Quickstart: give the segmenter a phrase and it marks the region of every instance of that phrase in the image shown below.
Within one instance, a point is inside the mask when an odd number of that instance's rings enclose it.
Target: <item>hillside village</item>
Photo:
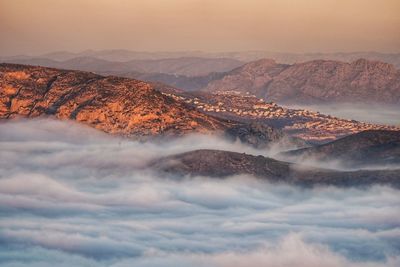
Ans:
[[[312,111],[303,109],[291,109],[280,106],[273,102],[266,102],[262,99],[248,93],[242,94],[236,91],[228,91],[211,94],[205,93],[177,93],[169,92],[164,94],[169,96],[179,101],[182,101],[205,113],[220,117],[241,120],[255,120],[267,123],[283,129],[284,131],[302,139],[313,142],[322,142],[334,140],[340,137],[366,130],[376,129],[385,130],[400,130],[399,127],[360,122],[353,120],[342,119]]]

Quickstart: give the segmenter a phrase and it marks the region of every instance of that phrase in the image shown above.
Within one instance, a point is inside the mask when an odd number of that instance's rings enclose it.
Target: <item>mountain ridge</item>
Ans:
[[[248,175],[267,180],[274,183],[287,183],[302,186],[333,185],[342,187],[355,186],[370,186],[374,184],[388,184],[396,187],[400,187],[400,174],[399,170],[362,170],[350,171],[326,169],[296,164],[278,160],[260,155],[255,156],[250,154],[219,150],[201,149],[168,156],[157,159],[149,163],[149,166],[167,175],[194,176],[208,176],[220,178],[237,175]]]
[[[137,73],[142,74],[151,73],[155,73],[186,76],[187,77],[204,76],[214,72],[223,72],[231,70],[245,63],[234,59],[224,58],[212,58],[190,57],[184,57],[160,59],[139,59],[123,61],[111,61],[106,59],[98,58],[91,56],[81,56],[60,61],[43,57],[4,59],[2,60],[6,63],[36,65],[47,67],[95,72],[101,75],[106,74],[119,76],[126,73]]]
[[[223,58],[229,58],[238,60],[244,62],[249,62],[264,58],[270,58],[282,64],[291,64],[304,62],[319,59],[349,62],[362,58],[369,60],[373,60],[385,62],[392,64],[397,68],[400,68],[400,53],[387,53],[371,51],[337,52],[330,53],[326,52],[310,53],[292,53],[288,52],[256,51],[246,51],[216,52],[194,51],[158,52],[134,51],[123,49],[93,50],[87,50],[75,53],[66,51],[56,51],[35,56],[23,55],[2,57],[6,59],[29,58],[37,57],[46,58],[61,61],[77,57],[89,56],[111,61],[120,61],[120,62],[132,60],[176,58],[183,57]]]
[[[49,68],[10,64],[0,64],[0,85],[2,89],[0,93],[0,118],[6,119],[20,116],[25,117],[35,117],[43,115],[53,115],[60,119],[71,119],[79,121],[106,132],[130,136],[135,135],[178,134],[184,132],[206,132],[224,129],[230,125],[228,121],[215,118],[201,113],[156,91],[150,84],[137,80],[110,76],[106,77],[88,72],[61,70]]]
[[[320,161],[336,161],[349,168],[358,167],[368,165],[396,165],[400,166],[400,131],[378,130],[368,130],[348,136],[347,136],[331,142],[317,146],[284,152],[279,154],[281,158],[294,160],[298,162],[309,159]]]
[[[121,62],[113,61],[88,56],[69,59],[65,61],[56,61],[44,58],[10,59],[9,62],[29,64],[68,69],[73,69],[94,72],[101,75],[112,75],[143,80],[150,82],[162,82],[189,91],[201,89],[212,92],[238,92],[244,94],[248,93],[281,104],[297,105],[302,104],[340,103],[347,102],[396,104],[400,103],[400,71],[390,64],[382,62],[363,59],[358,59],[350,63],[331,60],[316,60],[292,64],[279,63],[271,59],[261,59],[244,64],[242,62],[227,58],[206,58],[194,57],[174,58],[155,60],[137,60]]]
[[[277,63],[273,60],[264,59],[248,63],[229,72],[220,79],[209,83],[204,90],[214,92],[219,91],[238,92],[244,94],[249,93],[270,101],[293,104],[304,103],[345,102],[351,101],[356,102],[367,102],[400,103],[400,72],[393,65],[377,61],[370,61],[363,59],[359,59],[350,63],[328,60],[316,60],[290,65]]]

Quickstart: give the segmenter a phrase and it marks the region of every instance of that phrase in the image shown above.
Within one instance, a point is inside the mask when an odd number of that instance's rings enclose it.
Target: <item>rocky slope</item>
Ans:
[[[391,104],[400,103],[400,72],[392,65],[386,63],[361,59],[348,63],[336,61],[318,60],[290,65],[279,64],[272,60],[265,59],[249,63],[226,74],[222,79],[211,81],[205,89],[212,92],[223,91],[232,91],[244,94],[249,93],[270,101],[293,104],[306,103],[341,102],[377,102]]]
[[[314,147],[307,148],[281,153],[282,157],[298,161],[302,161],[306,159],[311,159],[321,161],[337,161],[347,167],[355,167],[377,165],[400,165],[400,131],[369,130],[345,137],[335,141]]]
[[[306,186],[311,186],[321,184],[340,186],[362,186],[376,184],[387,184],[400,187],[400,170],[377,170],[341,171],[315,168],[298,165],[260,156],[256,156],[240,153],[216,150],[196,150],[159,159],[151,163],[150,166],[165,174],[180,175],[223,177],[234,175],[245,174],[254,176],[274,182],[282,182]]]
[[[60,70],[48,68],[6,64],[0,64],[0,118],[5,119],[20,117],[34,117],[46,115],[52,115],[61,119],[72,119],[109,133],[131,136],[170,134],[180,134],[188,132],[208,132],[226,129],[230,126],[229,122],[206,115],[189,107],[185,104],[177,101],[154,90],[151,85],[141,81],[110,76],[106,77],[86,72]]]

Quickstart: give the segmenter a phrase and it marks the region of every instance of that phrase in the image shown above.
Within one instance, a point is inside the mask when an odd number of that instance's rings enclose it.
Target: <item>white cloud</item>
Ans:
[[[284,185],[273,185],[249,177],[239,176],[222,179],[199,177],[188,179],[165,179],[142,167],[144,163],[157,156],[186,151],[193,148],[219,148],[239,151],[244,147],[212,137],[196,136],[168,142],[142,143],[112,138],[74,124],[43,120],[39,121],[20,121],[0,124],[0,261],[3,266],[54,266],[61,262],[66,266],[243,266],[399,266],[400,224],[398,220],[400,201],[398,189],[378,185],[367,189],[353,188],[317,187],[310,190]],[[268,151],[258,151],[246,148],[257,154],[268,154]],[[89,130],[91,138],[84,137]]]

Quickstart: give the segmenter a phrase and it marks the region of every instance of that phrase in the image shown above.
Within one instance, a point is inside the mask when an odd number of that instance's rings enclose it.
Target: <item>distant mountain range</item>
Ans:
[[[364,103],[373,102],[389,104],[395,104],[400,103],[400,71],[390,64],[362,59],[349,63],[335,61],[317,60],[290,65],[279,64],[272,60],[266,59],[248,63],[227,73],[221,78],[210,82],[205,90],[212,92],[221,91],[231,91],[250,94],[272,101],[292,104],[307,103],[311,104],[329,102],[337,102],[341,103],[352,102],[360,102]]]
[[[294,105],[305,104],[338,103],[347,103],[347,102],[396,104],[400,103],[400,71],[393,65],[383,62],[360,59],[350,62],[327,60],[315,60],[292,64],[279,63],[271,59],[263,59],[246,63],[233,58],[232,54],[223,54],[226,58],[185,57],[161,59],[147,59],[124,61],[111,61],[104,59],[105,55],[125,54],[129,52],[118,51],[82,53],[77,57],[62,56],[58,54],[44,55],[55,58],[69,58],[63,61],[39,57],[14,57],[1,60],[7,62],[77,70],[89,71],[102,75],[112,75],[143,80],[150,82],[159,82],[188,91],[201,90],[212,92],[222,92],[233,91],[245,94],[249,94],[282,104]],[[103,54],[103,58],[94,57]],[[81,56],[87,54],[91,56]]]
[[[213,72],[225,72],[240,66],[244,63],[235,59],[223,58],[205,58],[195,57],[173,58],[150,60],[132,60],[123,62],[115,61],[111,61],[94,57],[76,57],[62,61],[57,61],[53,59],[45,58],[15,58],[3,59],[4,62],[19,64],[37,65],[39,66],[95,72],[99,74],[103,74],[125,76],[139,76],[142,74],[166,74],[176,76],[187,76],[187,77],[208,75]]]
[[[233,58],[242,61],[248,62],[266,58],[272,59],[279,63],[290,64],[299,63],[316,60],[327,60],[347,62],[349,63],[361,58],[373,61],[379,61],[391,64],[395,66],[396,68],[400,68],[400,53],[390,53],[368,52],[349,52],[327,53],[283,53],[277,52],[257,51],[249,52],[239,52],[223,53],[219,55],[228,58]]]
[[[392,64],[397,68],[400,68],[400,53],[359,52],[318,53],[289,53],[281,52],[259,51],[206,52],[200,51],[155,52],[134,51],[119,49],[113,49],[111,50],[88,50],[76,53],[65,51],[58,51],[36,56],[23,55],[8,57],[3,57],[3,59],[20,59],[43,58],[59,61],[64,61],[79,57],[92,57],[109,61],[115,61],[124,62],[132,60],[155,60],[171,58],[191,57],[210,58],[226,58],[233,59],[244,62],[248,62],[266,58],[272,59],[280,63],[289,64],[297,63],[315,60],[331,60],[347,62],[351,62],[361,58],[369,60],[380,61]]]

